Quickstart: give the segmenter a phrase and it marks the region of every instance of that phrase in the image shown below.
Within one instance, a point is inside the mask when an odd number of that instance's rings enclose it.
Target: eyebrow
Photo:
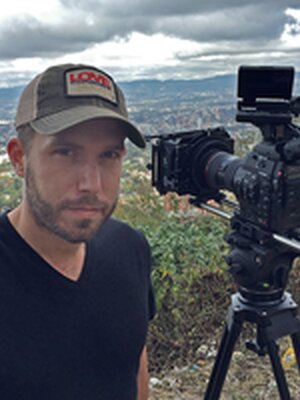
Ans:
[[[66,146],[79,149],[84,147],[83,145],[69,140],[70,139],[66,139],[59,137],[54,137],[53,135],[53,139],[51,143],[50,142],[50,146]],[[123,142],[119,144],[115,144],[107,145],[106,149],[102,149],[105,151],[110,150],[125,150],[126,146],[124,140]]]
[[[54,140],[49,143],[49,147],[63,146],[80,149],[80,148],[84,147],[82,145],[72,142],[71,141],[57,138],[54,139]]]

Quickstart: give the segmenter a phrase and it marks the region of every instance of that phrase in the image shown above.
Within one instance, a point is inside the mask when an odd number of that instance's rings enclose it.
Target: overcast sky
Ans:
[[[237,67],[242,64],[259,64],[292,65],[300,72],[300,0],[101,0],[8,0],[1,3],[0,20],[0,86],[22,84],[34,75],[50,65],[65,62],[83,62],[95,65],[111,73],[117,80],[126,81],[144,78],[155,79],[187,79],[200,78],[217,74],[236,73]]]

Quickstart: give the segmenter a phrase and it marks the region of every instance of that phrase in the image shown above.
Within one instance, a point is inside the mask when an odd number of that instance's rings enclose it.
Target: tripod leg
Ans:
[[[296,333],[291,335],[291,336],[294,349],[297,362],[299,373],[300,371],[300,332]]]
[[[282,367],[278,353],[278,348],[277,344],[273,341],[270,341],[267,345],[268,352],[271,362],[278,389],[280,394],[281,400],[289,400],[291,399],[284,372],[283,367]]]
[[[218,400],[222,389],[229,366],[236,341],[241,331],[242,327],[242,323],[233,322],[232,324],[228,323],[225,328],[218,353],[215,361],[204,399],[207,400]]]

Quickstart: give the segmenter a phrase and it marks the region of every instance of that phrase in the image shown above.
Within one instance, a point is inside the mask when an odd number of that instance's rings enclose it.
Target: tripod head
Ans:
[[[231,201],[223,200],[231,207],[235,207],[236,211],[233,215],[225,211],[221,208],[205,203],[199,203],[192,198],[191,203],[196,206],[217,215],[230,221],[231,231],[224,236],[225,240],[230,246],[230,253],[224,258],[229,267],[229,272],[233,277],[240,290],[246,289],[247,293],[255,292],[267,294],[275,291],[282,294],[288,282],[289,273],[295,258],[300,256],[300,242],[294,238],[283,236],[261,228],[255,224],[244,219],[239,212],[238,205]]]
[[[248,289],[249,290],[266,292],[267,291],[278,290],[283,291],[287,284],[288,280],[288,276],[295,258],[299,255],[296,250],[276,241],[271,234],[248,222],[243,220],[237,215],[231,219],[231,226],[233,230],[225,236],[225,240],[227,241],[231,248],[230,254],[224,258],[229,266],[229,271],[238,285]]]

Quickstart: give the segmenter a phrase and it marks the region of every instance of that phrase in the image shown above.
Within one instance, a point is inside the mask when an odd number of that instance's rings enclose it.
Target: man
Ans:
[[[144,400],[148,398],[147,377],[147,355],[145,345],[148,322],[154,315],[154,303],[150,280],[150,251],[143,234],[110,217],[117,203],[122,160],[126,152],[124,141],[127,137],[140,148],[145,146],[144,139],[136,127],[128,120],[123,94],[110,76],[94,67],[83,65],[59,65],[50,68],[35,78],[25,89],[20,99],[16,117],[17,138],[10,139],[7,147],[9,156],[16,172],[24,181],[23,197],[19,206],[0,217],[0,400]]]

